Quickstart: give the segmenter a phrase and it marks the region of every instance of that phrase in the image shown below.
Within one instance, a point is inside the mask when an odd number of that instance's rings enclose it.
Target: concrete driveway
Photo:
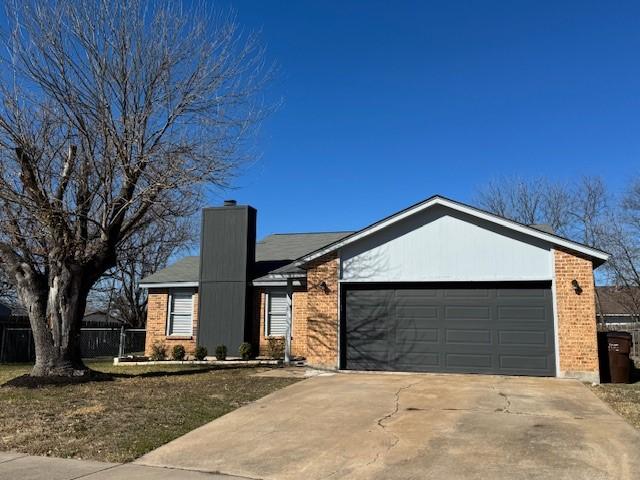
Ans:
[[[259,479],[415,479],[436,478],[459,479],[631,479],[640,476],[640,434],[598,399],[581,383],[571,380],[470,375],[338,374],[311,378],[279,391],[216,420],[142,457],[136,463],[222,473]]]

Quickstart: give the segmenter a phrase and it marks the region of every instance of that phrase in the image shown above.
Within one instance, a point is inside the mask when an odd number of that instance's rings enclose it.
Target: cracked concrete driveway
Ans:
[[[218,419],[142,457],[137,463],[222,473],[260,479],[412,479],[435,478],[460,479],[636,479],[640,468],[640,434],[599,400],[581,383],[570,380],[470,375],[425,375],[339,374],[311,378],[286,388]]]

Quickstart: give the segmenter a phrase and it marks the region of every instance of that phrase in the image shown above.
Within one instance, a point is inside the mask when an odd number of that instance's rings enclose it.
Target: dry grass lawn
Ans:
[[[0,450],[14,450],[31,454],[121,462],[129,461],[218,417],[299,380],[288,378],[255,377],[256,369],[251,368],[214,370],[208,367],[184,366],[115,367],[108,362],[89,364],[94,370],[116,374],[115,380],[63,386],[48,386],[32,389],[4,386],[0,388]],[[29,371],[29,365],[0,365],[0,384]]]
[[[616,412],[622,416],[631,424],[636,428],[640,429],[640,381],[630,384],[606,384],[596,385],[591,387],[595,394],[601,399],[610,405]]]

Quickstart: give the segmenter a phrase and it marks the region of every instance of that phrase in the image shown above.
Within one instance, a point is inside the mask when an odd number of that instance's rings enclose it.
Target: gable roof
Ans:
[[[280,234],[273,234],[268,236],[256,243],[256,263],[273,263],[269,270],[276,267],[274,271],[286,270],[290,263],[297,258],[342,238],[354,232],[315,232]],[[197,286],[199,279],[199,256],[189,256],[181,259],[175,263],[141,280],[140,285],[145,288],[157,284],[164,284],[168,286],[178,282],[183,286]]]
[[[469,205],[449,199],[439,195],[435,195],[423,201],[406,208],[328,245],[299,258],[294,262],[295,266],[301,267],[313,260],[377,232],[403,219],[434,206],[439,205],[500,225],[504,227],[548,242],[553,245],[559,246],[582,254],[591,258],[597,267],[608,260],[609,256],[606,252],[581,244],[541,229],[539,225],[533,226],[526,225]]]

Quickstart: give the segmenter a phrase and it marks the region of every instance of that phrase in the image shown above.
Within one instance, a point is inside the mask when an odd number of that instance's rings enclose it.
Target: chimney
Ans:
[[[251,282],[255,261],[256,225],[257,210],[247,205],[238,205],[234,200],[225,200],[223,206],[203,209],[202,214],[200,257],[199,307],[197,344],[207,348],[212,355],[217,345],[225,344],[230,352],[237,352],[239,345],[245,341],[251,341],[251,320],[252,314],[251,293]]]

